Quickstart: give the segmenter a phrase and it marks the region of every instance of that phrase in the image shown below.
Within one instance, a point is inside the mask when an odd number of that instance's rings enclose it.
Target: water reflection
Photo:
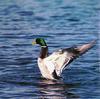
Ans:
[[[40,92],[40,98],[44,99],[47,98],[58,99],[62,99],[71,98],[69,99],[73,98],[77,98],[78,99],[79,97],[77,94],[70,92],[70,88],[71,89],[78,85],[79,84],[66,84],[61,80],[55,81],[43,79],[39,82],[38,89]]]

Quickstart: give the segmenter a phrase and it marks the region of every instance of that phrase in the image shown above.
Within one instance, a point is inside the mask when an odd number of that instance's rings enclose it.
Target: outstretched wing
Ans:
[[[55,70],[58,76],[60,76],[62,72],[66,67],[66,66],[79,56],[83,54],[89,50],[91,48],[92,48],[95,42],[96,41],[93,41],[87,44],[81,45],[83,46],[74,46],[69,48],[63,49],[61,49],[53,53],[49,56],[46,58],[45,59],[46,63],[48,63],[47,67],[51,72],[52,74],[54,70]]]
[[[52,72],[53,74],[53,71],[54,69],[59,77],[60,75],[62,72],[62,71],[67,64],[69,64],[73,57],[72,58],[71,54],[66,51],[63,50],[65,49],[61,49],[61,50],[55,52],[50,55],[49,57],[45,58],[45,60],[44,60],[47,67],[51,74]]]

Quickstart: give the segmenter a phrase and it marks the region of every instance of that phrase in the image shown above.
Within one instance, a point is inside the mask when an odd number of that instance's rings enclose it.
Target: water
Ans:
[[[48,44],[50,53],[60,48],[70,47],[72,45],[82,44],[98,38],[100,29],[99,27],[100,15],[99,17],[100,8],[100,4],[99,0],[43,0],[0,0],[0,99],[57,99],[100,99],[99,67],[98,52],[99,54],[98,46],[98,42],[95,47],[72,63],[62,74],[63,80],[59,81],[52,81],[46,80],[41,78],[41,75],[38,68],[37,62],[37,58],[40,50],[39,46],[32,46],[31,43],[34,38],[41,37],[45,38]]]

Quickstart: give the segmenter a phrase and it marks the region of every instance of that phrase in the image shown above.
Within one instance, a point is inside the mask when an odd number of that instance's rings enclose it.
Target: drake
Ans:
[[[81,46],[73,46],[69,48],[61,49],[52,53],[52,54],[48,56],[48,47],[44,39],[42,38],[37,38],[32,42],[33,46],[35,44],[39,44],[41,47],[40,55],[38,59],[38,66],[43,77],[47,79],[59,79],[63,70],[65,69],[68,64],[69,64],[78,57],[86,52],[91,48],[92,48],[95,42],[96,41],[93,41],[87,44],[85,44]]]

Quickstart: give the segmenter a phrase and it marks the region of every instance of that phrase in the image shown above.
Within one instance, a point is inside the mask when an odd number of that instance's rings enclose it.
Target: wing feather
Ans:
[[[95,45],[93,44],[97,41],[93,41],[87,44],[85,44],[81,46],[73,46],[69,48],[63,49],[57,50],[59,51],[54,52],[49,56],[45,58],[46,63],[47,67],[51,74],[52,73],[55,71],[56,71],[57,75],[60,76],[63,70],[67,68],[65,67],[69,64],[75,59],[86,52],[91,48]]]
[[[66,65],[70,62],[71,58],[68,52],[65,52],[61,53],[62,50],[58,51],[57,51],[53,53],[49,56],[46,58],[45,57],[45,62],[47,66],[47,67],[51,74],[54,70],[55,70],[58,76],[60,76],[62,72]]]

